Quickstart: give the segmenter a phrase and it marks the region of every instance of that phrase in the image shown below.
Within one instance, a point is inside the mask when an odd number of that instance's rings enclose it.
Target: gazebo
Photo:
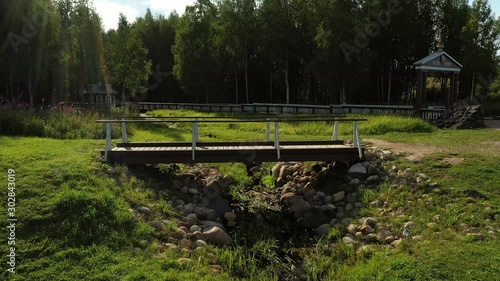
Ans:
[[[98,84],[90,84],[89,89],[84,92],[84,103],[87,103],[97,105],[103,105],[114,106],[116,102],[116,95],[119,93],[113,89],[111,84],[104,84],[100,83]]]
[[[427,95],[426,91],[428,74],[434,72],[444,73],[449,74],[450,82],[450,87],[446,99],[446,109],[454,106],[457,100],[458,94],[458,87],[459,75],[463,66],[447,53],[443,50],[444,46],[441,42],[438,46],[438,51],[414,63],[415,68],[417,72],[417,90],[416,101],[414,107],[417,111],[419,110],[427,104]]]

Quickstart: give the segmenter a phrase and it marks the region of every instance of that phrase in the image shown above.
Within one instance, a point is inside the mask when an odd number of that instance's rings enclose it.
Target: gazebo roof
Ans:
[[[117,91],[113,89],[111,84],[104,84],[101,83],[97,84],[90,84],[88,93],[93,94],[105,94],[110,95],[108,94],[115,95],[119,93]]]
[[[459,73],[463,67],[460,63],[443,50],[439,50],[439,51],[432,54],[414,63],[415,68],[417,71],[432,72],[450,72]]]

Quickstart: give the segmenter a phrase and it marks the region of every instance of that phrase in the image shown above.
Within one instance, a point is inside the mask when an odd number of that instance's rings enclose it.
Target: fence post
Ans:
[[[270,119],[268,118],[267,117],[266,128],[266,142],[270,142],[270,121],[269,123]]]
[[[109,153],[111,150],[112,149],[111,144],[111,123],[106,123],[106,138],[105,155],[104,157],[106,162],[107,161],[109,160]]]
[[[279,122],[275,122],[275,147],[277,151],[277,157],[279,161],[281,157],[280,155],[280,151],[279,142],[280,142],[279,137]]]
[[[128,142],[128,137],[126,123],[124,122],[122,122],[122,142],[124,143],[128,143],[129,141]],[[122,121],[125,121],[125,118],[122,118]]]

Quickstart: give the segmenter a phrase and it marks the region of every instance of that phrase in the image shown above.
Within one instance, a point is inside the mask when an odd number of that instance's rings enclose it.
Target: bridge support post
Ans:
[[[338,141],[339,137],[338,139],[339,127],[339,121],[335,121],[334,126],[332,138],[333,141]]]
[[[124,143],[128,143],[128,136],[127,132],[126,123],[124,122],[122,122],[122,142]],[[125,121],[125,118],[122,118],[123,121]]]
[[[281,157],[280,155],[280,151],[279,142],[280,142],[279,137],[279,122],[275,122],[275,147],[277,151],[277,157],[279,161]]]
[[[104,154],[105,161],[108,161],[109,159],[109,153],[111,150],[112,149],[111,144],[111,123],[106,123],[106,141],[105,152],[105,156]]]

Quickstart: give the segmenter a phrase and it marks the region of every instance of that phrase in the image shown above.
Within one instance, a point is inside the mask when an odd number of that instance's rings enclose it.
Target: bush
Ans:
[[[485,115],[488,116],[500,116],[500,95],[495,95],[497,96],[491,96],[489,100],[484,106]]]
[[[5,135],[17,136],[46,137],[57,139],[105,139],[106,133],[104,124],[98,124],[94,122],[99,119],[110,118],[114,116],[121,116],[121,112],[106,111],[108,112],[98,111],[79,110],[75,108],[69,107],[55,110],[34,112],[26,110],[0,108],[0,134]],[[113,138],[118,138],[121,132],[119,124],[113,124],[112,135]]]

